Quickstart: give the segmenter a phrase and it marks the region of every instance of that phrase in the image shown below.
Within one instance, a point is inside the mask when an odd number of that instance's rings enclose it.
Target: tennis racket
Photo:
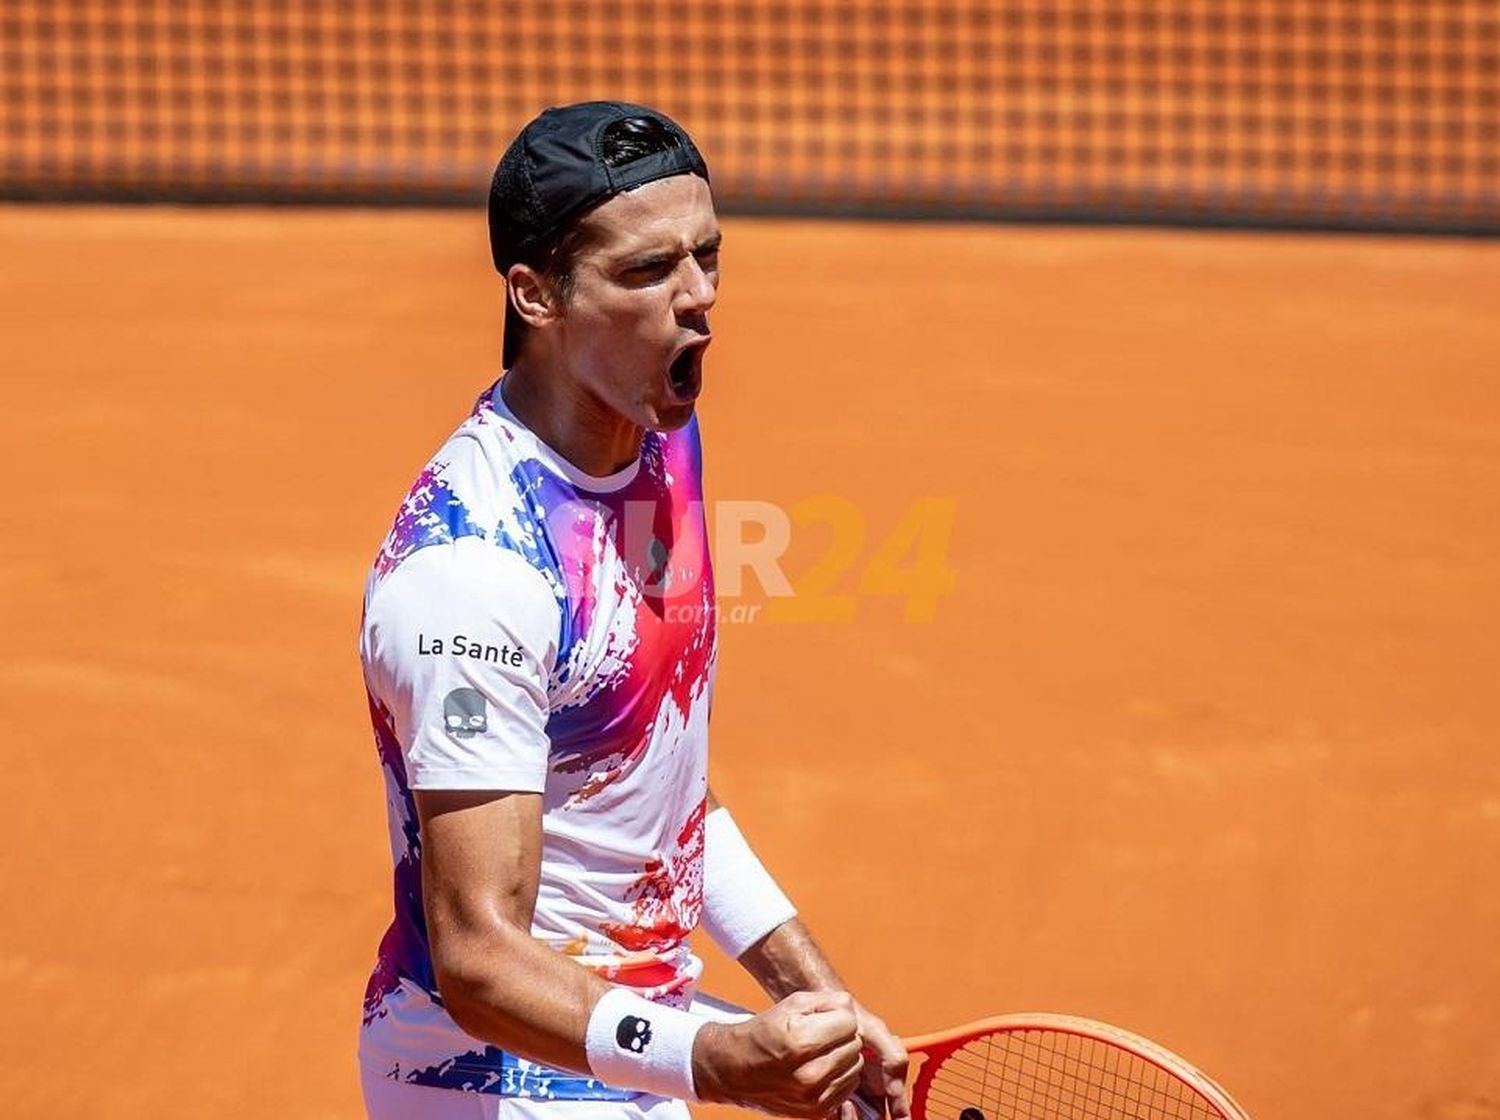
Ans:
[[[1155,1043],[1114,1026],[1079,1017],[1042,1013],[1020,1013],[985,1019],[949,1030],[903,1039],[915,1072],[911,1088],[912,1120],[1250,1120],[1224,1089],[1183,1059]],[[750,1013],[700,995],[692,1009],[713,1018],[736,1019]],[[879,1113],[856,1097],[863,1120],[879,1120]]]
[[[1222,1088],[1183,1059],[1151,1041],[1106,1024],[1067,1015],[1026,1013],[994,1017],[949,1030],[902,1040],[917,1067],[911,1090],[913,1120],[1249,1120],[1247,1115]]]

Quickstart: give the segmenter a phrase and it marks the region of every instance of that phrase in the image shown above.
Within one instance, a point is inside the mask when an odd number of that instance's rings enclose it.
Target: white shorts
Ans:
[[[647,1095],[627,1102],[606,1101],[544,1100],[503,1096],[418,1085],[397,1081],[361,1066],[361,1081],[368,1120],[691,1120],[685,1102]]]

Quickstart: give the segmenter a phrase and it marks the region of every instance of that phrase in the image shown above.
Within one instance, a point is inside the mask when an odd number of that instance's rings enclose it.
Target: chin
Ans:
[[[665,403],[654,410],[653,421],[648,425],[652,430],[665,431],[676,431],[687,425],[695,413],[696,401]]]

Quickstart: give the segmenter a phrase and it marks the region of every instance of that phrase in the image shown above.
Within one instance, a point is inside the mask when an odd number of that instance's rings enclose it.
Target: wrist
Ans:
[[[796,909],[751,849],[727,809],[720,807],[708,814],[705,824],[704,903],[700,924],[717,946],[733,959],[738,959],[796,916]]]
[[[729,1028],[727,1024],[707,1022],[698,1032],[694,1039],[692,1053],[692,1073],[697,1100],[706,1103],[725,1103],[730,1101],[723,1076],[728,1048]]]
[[[590,1071],[599,1081],[616,1088],[642,1091],[669,1098],[696,1102],[696,1039],[708,1022],[687,1012],[655,1004],[622,987],[612,987],[593,1007],[586,1031],[585,1046]]]
[[[774,999],[782,999],[796,991],[847,991],[847,987],[802,922],[795,918],[780,926],[750,948],[740,959],[740,963]]]

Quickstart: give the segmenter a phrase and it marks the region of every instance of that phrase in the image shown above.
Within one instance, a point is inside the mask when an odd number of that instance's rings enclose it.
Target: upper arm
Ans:
[[[541,796],[534,793],[485,791],[419,790],[414,793],[421,827],[424,905],[435,964],[459,950],[466,938],[489,935],[502,923],[529,933],[538,888],[542,839]]]
[[[425,916],[434,974],[448,1014],[468,1034],[541,1063],[585,1073],[590,1069],[584,1041],[591,1011],[605,987],[604,981],[530,936],[530,922],[537,892],[542,841],[542,797],[526,792],[421,790],[415,793],[423,846],[422,871]]]
[[[546,733],[549,682],[557,654],[560,608],[541,575],[517,555],[476,537],[418,550],[374,588],[367,603],[360,650],[370,688],[391,713],[402,748],[408,787],[414,790],[489,790],[542,792],[547,778],[549,742]]]
[[[419,549],[373,589],[367,605],[361,643],[368,685],[391,712],[401,746],[407,786],[413,791],[420,823],[424,903],[435,964],[441,972],[470,934],[492,935],[502,923],[528,932],[538,887],[541,845],[541,795],[548,775],[548,684],[556,655],[559,608],[543,578],[521,558],[477,537]]]

